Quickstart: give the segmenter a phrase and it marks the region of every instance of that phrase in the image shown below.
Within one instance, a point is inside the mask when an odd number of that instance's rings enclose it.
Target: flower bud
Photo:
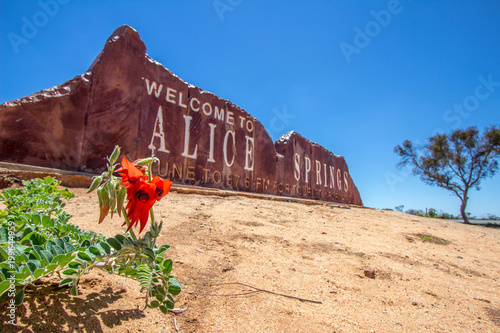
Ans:
[[[87,193],[89,193],[96,189],[101,183],[103,178],[102,176],[96,176],[98,177],[94,177],[94,179],[92,183],[87,191]]]
[[[121,216],[121,212],[123,208],[124,202],[125,197],[127,192],[125,187],[122,187],[117,197],[117,209],[119,216]]]
[[[147,158],[136,160],[133,164],[137,167],[145,166],[151,164],[153,162],[153,158],[151,157]]]
[[[110,165],[113,165],[116,161],[118,158],[120,154],[120,148],[117,144],[114,149],[114,150],[109,158]]]

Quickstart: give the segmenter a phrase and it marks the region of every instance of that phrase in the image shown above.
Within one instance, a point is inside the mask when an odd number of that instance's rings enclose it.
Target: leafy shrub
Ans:
[[[134,279],[140,283],[141,291],[146,292],[146,305],[152,308],[158,308],[164,313],[175,307],[173,297],[181,291],[181,285],[171,276],[172,268],[172,260],[163,258],[164,253],[170,248],[168,244],[158,247],[156,243],[162,224],[156,224],[140,239],[133,239],[127,234],[120,234],[110,238],[90,231],[83,231],[79,227],[68,222],[72,216],[63,211],[64,203],[62,199],[69,199],[74,196],[67,189],[59,190],[60,182],[50,177],[22,182],[24,187],[20,189],[8,189],[3,191],[0,199],[8,207],[0,212],[0,299],[8,296],[14,299],[15,306],[22,304],[25,289],[29,285],[36,287],[34,282],[46,277],[58,276],[61,280],[59,285],[71,287],[70,292],[74,296],[78,295],[78,281],[84,273],[95,267]]]

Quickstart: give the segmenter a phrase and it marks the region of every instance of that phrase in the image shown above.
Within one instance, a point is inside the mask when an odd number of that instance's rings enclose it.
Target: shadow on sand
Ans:
[[[25,299],[22,305],[16,308],[17,325],[12,325],[7,323],[10,319],[5,315],[9,300],[5,296],[0,304],[2,324],[1,332],[21,332],[26,333],[31,332],[35,333],[42,332],[90,332],[94,333],[103,332],[126,321],[137,319],[145,317],[143,311],[136,309],[112,310],[102,310],[124,296],[125,289],[115,291],[110,287],[89,294],[73,297],[69,293],[69,289],[65,287],[59,287],[57,284],[37,285],[35,289],[27,288]]]

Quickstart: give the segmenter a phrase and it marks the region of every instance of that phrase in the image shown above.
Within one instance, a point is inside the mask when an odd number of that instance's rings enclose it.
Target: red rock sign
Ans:
[[[63,84],[14,101],[0,105],[0,160],[79,171],[100,172],[105,166],[104,156],[112,151],[115,144],[119,145],[130,160],[155,154],[160,160],[154,172],[175,182],[208,187],[324,200],[362,205],[359,194],[350,176],[345,160],[294,132],[285,134],[275,144],[261,123],[241,108],[213,94],[185,82],[146,54],[146,47],[135,30],[124,25],[115,31],[87,72]]]

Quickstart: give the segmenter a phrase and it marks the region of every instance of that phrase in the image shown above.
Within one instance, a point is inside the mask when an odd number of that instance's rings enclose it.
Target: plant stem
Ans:
[[[127,227],[128,228],[130,224],[130,220],[129,219],[126,211],[124,207],[122,207],[122,213],[125,219],[125,220]],[[131,237],[135,242],[137,239],[133,230],[133,228],[130,228],[128,232],[129,232]]]
[[[151,208],[149,213],[150,213],[151,222],[152,224],[156,223],[154,215],[154,212],[152,208]]]
[[[152,163],[149,163],[147,169],[148,178],[148,182],[151,182],[152,180]]]

